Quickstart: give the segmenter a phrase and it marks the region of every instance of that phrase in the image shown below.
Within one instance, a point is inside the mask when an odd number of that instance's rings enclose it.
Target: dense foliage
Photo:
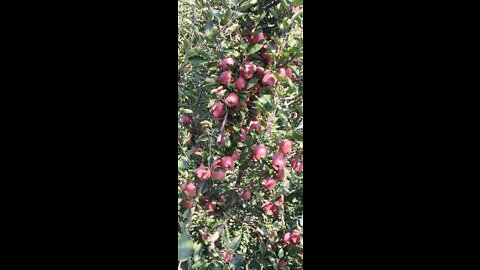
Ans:
[[[179,269],[303,269],[303,20],[303,1],[289,0],[195,0],[178,2],[178,225],[178,257]]]

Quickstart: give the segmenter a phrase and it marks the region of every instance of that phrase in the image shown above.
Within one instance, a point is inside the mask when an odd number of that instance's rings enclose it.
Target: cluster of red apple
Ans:
[[[254,64],[247,60],[238,66],[232,57],[226,57],[219,62],[221,72],[218,78],[219,87],[215,89],[219,100],[214,101],[210,111],[214,119],[220,124],[227,113],[231,114],[249,107],[253,100],[252,98],[263,89],[268,89],[277,85],[277,79],[272,71]],[[278,182],[285,179],[285,167],[290,153],[293,147],[293,142],[285,139],[280,142],[278,146],[279,150],[273,155],[271,165],[274,170],[274,174],[264,177],[262,187],[266,190],[273,190]],[[235,162],[241,155],[235,150],[231,156],[220,157],[213,162],[209,168],[202,163],[195,170],[196,178],[205,181],[209,179],[218,180],[225,180],[226,172],[234,170]],[[215,211],[218,203],[224,204],[226,200],[224,195],[217,195],[212,198],[207,194],[200,196],[198,204],[208,211]],[[237,140],[242,143],[246,141],[248,132],[260,132],[261,123],[255,118],[261,113],[253,108],[254,116],[248,125],[240,129],[240,133]],[[196,193],[196,186],[192,181],[181,185],[182,192],[185,196],[181,203],[187,209],[192,207]],[[284,196],[282,195],[274,202],[266,201],[261,206],[263,213],[270,216],[279,214],[279,207],[284,207]],[[250,158],[254,161],[258,161],[268,156],[268,148],[263,143],[253,147]],[[260,51],[260,55],[264,59],[266,66],[270,66],[273,60],[269,53],[270,47],[265,43]],[[293,74],[292,69],[282,67],[277,70],[278,77],[287,77],[294,82],[298,80]],[[285,233],[284,244],[295,244],[299,242],[299,232]],[[266,39],[264,32],[255,35],[242,37],[251,44],[256,44]],[[300,173],[303,169],[303,163],[297,156],[293,155],[291,161],[291,166],[296,173]],[[219,142],[223,144],[228,133],[232,131],[233,126],[225,119],[226,132],[222,132]],[[241,192],[240,198],[247,201],[253,193],[247,189]],[[234,259],[232,253],[224,251],[223,255],[225,262],[230,262]],[[180,121],[185,125],[190,125],[193,119],[184,114]],[[279,269],[286,265],[285,260],[279,260],[278,265]],[[248,90],[249,81],[255,78],[256,82]],[[207,240],[208,232],[202,232],[202,240]],[[201,148],[191,147],[195,151]],[[295,65],[299,65],[299,61],[295,61]],[[279,46],[273,45],[277,50]]]
[[[235,66],[236,61],[231,57],[225,57],[219,64],[222,71],[217,80],[221,85],[216,90],[218,97],[222,97],[226,91],[225,87],[232,86],[233,90],[229,92],[223,101],[218,101],[214,103],[210,110],[214,118],[218,119],[222,117],[226,114],[227,110],[225,106],[231,110],[246,109],[251,102],[250,96],[259,92],[263,86],[267,89],[277,84],[277,79],[271,70],[267,70],[263,67],[254,64],[247,60],[239,67]],[[288,77],[295,83],[299,79],[295,77],[291,68],[280,67],[277,71],[278,75],[283,78]],[[266,42],[260,51],[260,54],[267,66],[271,66],[273,59],[269,54],[270,48]],[[255,35],[242,37],[251,44],[256,44],[266,40],[265,34],[261,32]],[[187,115],[183,115],[181,119],[182,124],[187,125],[192,124],[192,119]],[[249,80],[255,77],[259,80],[249,89],[246,89]],[[239,97],[238,92],[240,91],[248,95],[246,100]],[[295,65],[300,66],[299,60],[294,60]],[[274,43],[273,47],[278,50],[278,46]],[[246,93],[244,90],[248,90]]]

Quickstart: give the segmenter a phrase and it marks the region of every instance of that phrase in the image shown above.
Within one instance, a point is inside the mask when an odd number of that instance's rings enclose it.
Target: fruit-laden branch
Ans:
[[[227,222],[231,216],[231,212],[232,212],[240,196],[236,190],[233,190],[232,198],[228,204],[228,208],[223,218],[223,222],[218,226],[214,234],[213,234],[208,238],[211,243],[209,247],[209,250],[213,250],[215,247],[215,242],[219,237],[226,226]],[[246,169],[248,165],[249,160],[247,159],[240,165],[239,172],[236,179],[235,186],[239,185]]]

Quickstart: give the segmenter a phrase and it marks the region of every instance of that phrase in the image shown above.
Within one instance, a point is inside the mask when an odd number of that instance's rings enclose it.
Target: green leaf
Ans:
[[[248,51],[249,54],[253,54],[257,52],[263,47],[263,43],[260,43],[253,45]]]
[[[182,111],[184,112],[182,113],[191,114],[194,112],[192,110],[188,109],[183,109]]]
[[[213,26],[213,22],[210,20],[208,20],[205,24],[205,33],[207,36],[211,34]]]
[[[260,243],[258,247],[259,247],[260,252],[263,254],[265,253],[265,247],[263,243]]]
[[[181,171],[185,170],[185,165],[183,160],[178,160],[178,170]]]
[[[241,48],[244,48],[242,49],[246,50],[248,46],[248,44],[245,39],[242,38],[241,45],[240,44]]]
[[[241,234],[240,236],[236,236],[232,241],[230,245],[230,248],[233,250],[237,249],[241,241]]]
[[[255,85],[258,81],[259,79],[256,77],[253,78],[248,81],[246,89],[248,90],[249,89]]]
[[[235,50],[229,49],[227,51],[228,54],[234,57],[237,57],[241,54]]]
[[[299,141],[303,141],[303,132],[301,132],[297,130],[293,132],[292,136],[294,140]]]
[[[179,238],[178,241],[178,261],[183,261],[191,257],[193,253],[193,242],[190,236],[185,233],[182,233]]]
[[[245,255],[243,254],[240,254],[236,255],[232,262],[232,263],[235,267],[239,266],[244,259],[245,259]]]
[[[278,251],[278,256],[280,259],[284,257],[284,252],[283,248]]]
[[[303,0],[293,0],[293,4],[296,8],[297,7],[301,4],[302,4]]]
[[[198,56],[194,56],[189,58],[189,62],[193,65],[196,66],[205,62],[206,60],[202,57]]]

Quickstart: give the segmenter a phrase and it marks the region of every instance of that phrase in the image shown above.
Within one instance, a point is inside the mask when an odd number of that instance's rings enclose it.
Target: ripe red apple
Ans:
[[[280,147],[281,152],[284,154],[285,154],[289,153],[292,149],[292,145],[293,145],[292,141],[286,140],[282,140],[279,145]]]
[[[285,71],[286,76],[290,78],[291,79],[292,79],[293,73],[291,68],[287,68]]]
[[[273,156],[272,161],[272,166],[275,170],[279,170],[284,168],[286,164],[287,161],[285,156],[282,152],[278,152]]]
[[[264,180],[263,184],[265,189],[267,190],[271,190],[276,186],[276,182],[275,180],[271,178],[265,177]]]
[[[296,244],[300,243],[300,233],[298,232],[292,232],[290,237],[291,243]]]
[[[235,162],[240,156],[240,154],[236,149],[232,155],[232,158]]]
[[[255,76],[260,79],[262,79],[264,75],[265,69],[262,67],[257,67],[256,71],[255,72]]]
[[[252,39],[252,43],[255,44],[259,43],[261,41],[266,39],[264,38],[266,38],[264,33],[262,32],[261,32],[258,34],[253,36]]]
[[[233,261],[233,254],[224,251],[223,253],[224,253],[223,255],[226,262],[230,262]]]
[[[192,123],[192,119],[188,116],[187,115],[183,115],[181,119],[182,124],[184,125],[188,125]]]
[[[237,90],[241,90],[245,88],[246,86],[246,82],[243,77],[240,77],[236,79],[234,83],[235,85],[235,89]]]
[[[284,195],[281,195],[279,199],[277,200],[276,205],[281,206],[283,207],[284,203]]]
[[[224,195],[220,195],[218,199],[219,202],[224,203],[226,202],[226,199]]]
[[[251,192],[247,190],[243,192],[241,196],[242,199],[247,200],[250,198],[251,194]]]
[[[285,267],[287,263],[283,260],[280,260],[277,264],[278,268],[282,268]]]
[[[233,107],[237,106],[238,102],[239,102],[239,98],[237,94],[233,93],[229,93],[225,99],[225,104],[229,107]]]
[[[241,67],[239,69],[242,74],[242,77],[247,80],[252,78],[254,75],[256,70],[256,66],[255,65],[248,62],[245,64],[245,68]]]
[[[232,75],[230,71],[225,71],[221,73],[218,79],[219,83],[222,84],[226,85],[231,82],[232,78]]]
[[[181,203],[185,208],[190,209],[192,207],[192,203],[188,200],[187,199],[183,199]]]
[[[262,144],[255,146],[253,149],[252,159],[256,161],[259,160],[264,157],[268,154],[268,150],[266,146]]]
[[[234,166],[234,161],[232,157],[230,156],[225,156],[221,158],[220,161],[219,165],[225,170],[233,170]]]
[[[235,62],[231,57],[228,57],[220,61],[220,65],[223,71],[227,70],[227,66],[233,67]]]
[[[201,165],[195,170],[197,178],[204,180],[210,179],[211,173],[208,167],[205,167],[202,162]]]
[[[249,130],[252,129],[256,131],[257,132],[259,132],[260,128],[260,122],[258,121],[251,121],[249,125]]]
[[[212,211],[216,210],[216,205],[210,202],[205,202],[204,208],[207,210]]]
[[[184,194],[191,197],[195,196],[196,192],[196,188],[194,184],[191,182],[187,183],[183,183],[181,186],[181,189]]]
[[[278,215],[278,207],[274,204],[270,202],[266,202],[262,204],[262,209],[264,213],[264,214],[269,215]]]
[[[290,244],[291,242],[291,238],[290,240],[291,236],[291,234],[292,233],[288,232],[284,235],[283,240],[283,242],[286,244]]]
[[[218,101],[217,101],[210,111],[213,115],[215,118],[219,118],[225,115],[226,111],[224,107],[222,102]]]
[[[224,180],[225,178],[225,171],[224,171],[221,169],[213,169],[211,175],[211,179],[216,180]]]
[[[240,142],[242,142],[246,141],[246,133],[248,129],[249,128],[242,128],[241,130],[241,134],[238,138],[239,143]]]
[[[286,77],[286,73],[285,68],[281,67],[283,68],[279,68],[278,71],[280,77]]]
[[[269,87],[275,85],[277,83],[277,79],[276,78],[273,74],[274,73],[268,72],[269,73],[265,74],[262,80],[262,84],[265,86]]]
[[[291,163],[293,168],[295,172],[300,173],[303,169],[303,162],[301,162],[298,158],[294,158],[293,160],[292,158],[292,163]]]

